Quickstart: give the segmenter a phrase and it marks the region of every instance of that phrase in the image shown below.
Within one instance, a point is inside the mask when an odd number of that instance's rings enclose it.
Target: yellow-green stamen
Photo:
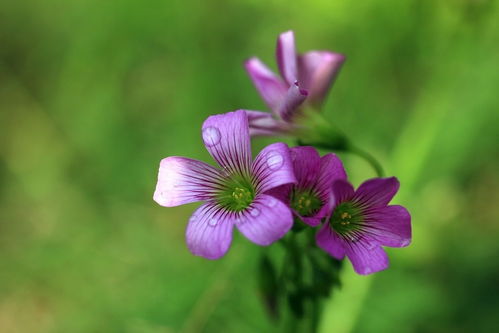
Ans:
[[[345,235],[353,231],[360,229],[363,223],[363,217],[360,209],[353,204],[349,202],[345,202],[338,205],[334,210],[330,220],[330,225],[338,234]]]
[[[229,210],[237,212],[246,209],[253,201],[255,197],[255,192],[254,187],[251,182],[245,178],[241,177],[237,177],[229,180],[226,185],[225,189],[218,194],[217,200],[220,205]]]
[[[319,197],[314,193],[310,191],[293,190],[291,194],[291,198],[290,202],[291,206],[296,212],[302,216],[311,216],[315,213],[321,208],[323,203]]]

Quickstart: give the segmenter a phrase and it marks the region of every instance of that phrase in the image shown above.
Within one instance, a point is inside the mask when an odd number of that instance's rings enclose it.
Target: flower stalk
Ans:
[[[296,129],[294,133],[296,135],[298,145],[305,146],[313,146],[322,149],[335,152],[344,152],[354,154],[362,158],[370,164],[378,177],[384,177],[384,171],[382,165],[373,155],[354,144],[343,131],[326,119],[319,113],[314,110],[307,110],[296,120],[301,126]]]

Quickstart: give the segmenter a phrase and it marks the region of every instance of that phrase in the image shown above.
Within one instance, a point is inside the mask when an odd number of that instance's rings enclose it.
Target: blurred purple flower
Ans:
[[[351,261],[356,272],[364,275],[373,273],[387,268],[389,263],[388,258],[382,246],[399,247],[405,247],[411,243],[411,218],[409,212],[402,206],[388,204],[399,189],[399,181],[394,177],[390,178],[377,178],[366,181],[355,191],[350,183],[345,180],[338,180],[333,183],[333,209],[329,220],[325,222],[316,236],[317,245],[337,259],[342,259],[346,255]]]
[[[264,148],[252,162],[248,121],[246,112],[241,110],[220,115],[211,116],[203,123],[202,138],[208,151],[222,169],[215,168],[203,162],[182,157],[169,157],[162,160],[160,164],[157,186],[154,195],[154,200],[162,206],[170,207],[198,201],[206,202],[194,212],[189,221],[186,232],[187,245],[192,253],[210,259],[218,259],[227,252],[232,240],[232,229],[235,224],[242,234],[256,244],[266,246],[279,239],[291,228],[293,222],[291,210],[284,203],[265,193],[278,186],[296,182],[288,147],[283,143],[274,143]]]
[[[316,109],[320,108],[345,59],[344,55],[327,51],[310,51],[300,55],[296,54],[294,35],[293,31],[287,31],[280,35],[277,42],[276,56],[281,78],[275,74],[256,57],[251,58],[245,62],[245,67],[251,79],[262,98],[272,111],[275,117],[267,113],[255,111],[250,119],[251,135],[267,135],[277,132],[285,132],[292,128],[288,123],[292,123],[293,118],[299,111],[303,103]]]
[[[342,179],[346,179],[346,174],[342,163],[338,157],[332,153],[327,154],[321,158],[319,154],[313,147],[303,146],[290,148],[294,171],[297,180],[297,184],[286,184],[269,191],[268,193],[289,204],[292,209],[294,214],[304,222],[311,226],[316,226],[320,224],[321,220],[329,214],[331,210],[330,198],[332,194],[332,185],[335,180]]]

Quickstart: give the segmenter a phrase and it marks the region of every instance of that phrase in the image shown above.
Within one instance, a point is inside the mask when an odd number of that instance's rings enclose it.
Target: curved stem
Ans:
[[[365,159],[373,168],[379,177],[383,177],[384,176],[384,172],[382,167],[380,163],[374,157],[374,156],[367,152],[355,146],[351,145],[350,145],[348,149],[346,150],[357,155]]]
[[[297,135],[297,144],[300,146],[305,145],[309,145],[332,151],[341,151],[354,153],[363,158],[373,167],[379,177],[383,177],[384,173],[381,165],[373,155],[351,143],[346,134],[339,128],[321,116],[320,113],[310,112],[306,118],[308,122]]]

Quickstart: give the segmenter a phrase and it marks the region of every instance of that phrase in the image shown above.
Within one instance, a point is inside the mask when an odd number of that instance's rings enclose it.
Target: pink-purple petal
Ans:
[[[293,127],[288,123],[281,120],[276,120],[270,113],[266,112],[257,111],[249,110],[245,110],[248,116],[250,129],[250,136],[273,136],[287,133],[292,130]]]
[[[202,131],[202,138],[207,149],[211,155],[223,169],[232,174],[235,173],[248,175],[250,171],[252,157],[251,153],[248,117],[244,110],[237,111],[208,117],[203,124]]]
[[[279,35],[277,42],[276,52],[276,56],[279,69],[282,77],[286,80],[289,85],[291,85],[298,79],[297,58],[294,35],[293,31],[288,31]]]
[[[322,218],[317,216],[318,215],[311,216],[309,217],[301,216],[297,213],[295,212],[296,215],[306,224],[312,227],[320,226]]]
[[[309,95],[307,102],[317,107],[321,106],[341,67],[346,58],[341,54],[324,51],[310,51],[298,57],[298,67],[299,79],[305,89],[309,90]]]
[[[217,259],[223,256],[228,250],[232,241],[232,232],[235,219],[234,213],[228,212],[214,203],[207,203],[198,208],[190,218],[186,231],[186,240],[189,250],[195,255],[201,256],[208,259]]]
[[[253,121],[265,120],[266,121],[269,119],[273,119],[272,115],[270,113],[266,112],[259,111],[253,110],[244,110],[246,113],[248,117],[248,121],[251,123]]]
[[[355,192],[351,184],[346,180],[342,179],[338,179],[333,182],[332,187],[332,198],[333,206],[335,206],[342,202],[349,201],[353,196]]]
[[[321,157],[320,161],[320,165],[319,174],[316,186],[316,191],[324,197],[329,197],[331,192],[332,184],[337,180],[346,180],[347,176],[342,162],[338,157],[338,156],[332,153],[329,153]]]
[[[360,204],[361,206],[366,207],[381,207],[386,206],[397,192],[399,188],[399,182],[396,177],[391,177],[389,178],[376,178],[368,180],[360,185],[356,192],[353,200]]]
[[[294,184],[286,184],[270,189],[264,193],[270,195],[287,204],[289,204],[291,191],[292,191]]]
[[[281,201],[267,194],[259,194],[249,208],[244,211],[236,221],[236,226],[244,236],[254,243],[260,245],[265,246],[269,245],[283,237],[289,231],[293,224],[292,214],[289,208]]]
[[[408,211],[403,206],[395,205],[368,209],[364,216],[366,222],[363,229],[368,235],[368,237],[376,241],[385,246],[396,247],[404,247],[409,245],[412,237],[411,226],[411,217]]]
[[[321,158],[319,154],[316,149],[310,146],[299,146],[290,148],[291,157],[295,174],[297,181],[296,188],[306,190],[313,189],[319,175],[320,166],[321,162]]]
[[[343,259],[346,253],[345,248],[345,241],[338,236],[330,227],[329,223],[324,223],[320,230],[316,235],[316,242],[319,247],[329,254],[335,258],[339,260]]]
[[[245,67],[254,85],[262,98],[272,111],[276,111],[281,104],[287,90],[287,85],[265,65],[257,58],[251,58],[245,62]]]
[[[365,275],[371,274],[385,269],[388,267],[389,263],[388,257],[382,247],[374,243],[370,243],[366,241],[358,241],[356,242],[350,242],[346,243],[346,254],[352,263],[354,269],[358,274]]]
[[[307,97],[308,93],[306,90],[300,88],[299,83],[296,81],[295,83],[291,84],[284,98],[279,106],[277,110],[277,115],[285,121],[290,122],[293,118],[298,112],[300,107],[303,103]]]
[[[269,145],[262,150],[255,159],[252,166],[252,174],[257,193],[263,193],[278,186],[291,183],[296,183],[296,179],[294,173],[288,146],[283,143],[275,143]]]
[[[161,161],[158,176],[158,180],[154,194],[154,200],[159,204],[166,207],[171,207],[193,202],[207,200],[213,197],[218,190],[220,190],[223,183],[223,178],[221,172],[217,169],[205,163],[187,158],[174,156],[166,158]]]

